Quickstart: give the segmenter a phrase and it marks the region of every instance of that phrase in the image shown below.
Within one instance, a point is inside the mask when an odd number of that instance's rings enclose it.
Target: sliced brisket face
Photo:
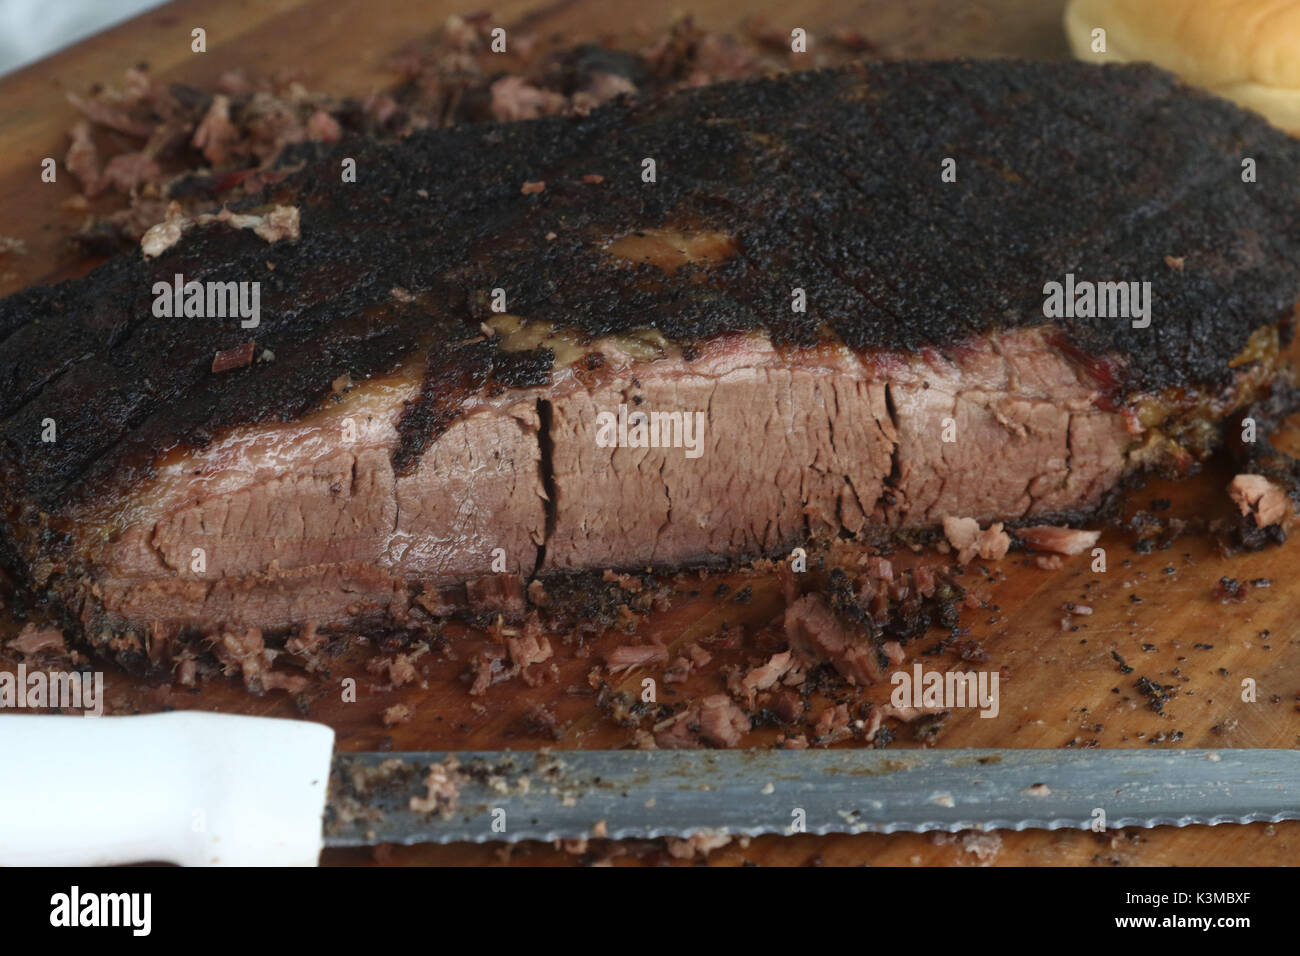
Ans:
[[[0,301],[0,471],[5,559],[120,656],[161,661],[174,634],[402,618],[413,600],[438,609],[470,598],[514,605],[528,576],[585,567],[703,564],[783,551],[815,537],[880,535],[935,526],[947,515],[1047,524],[1090,512],[1133,467],[1184,463],[1212,445],[1212,423],[1266,389],[1300,289],[1300,146],[1254,117],[1151,69],[992,62],[876,65],[694,90],[662,101],[608,106],[588,115],[422,133],[395,147],[347,141],[267,193],[265,202],[299,209],[300,238],[273,242],[220,222],[193,226],[159,257],[122,256],[83,278]],[[261,324],[250,332],[235,319],[155,317],[152,288],[180,274],[190,281],[260,281]],[[1071,274],[1085,281],[1151,282],[1151,326],[1113,317],[1044,319],[1043,285]],[[661,413],[680,440],[666,448],[620,440],[632,415]],[[255,361],[214,373],[214,357],[252,339]],[[343,156],[357,160],[357,183],[339,182]],[[1242,158],[1255,159],[1260,182],[1241,182]],[[940,179],[946,158],[956,160],[956,182]]]

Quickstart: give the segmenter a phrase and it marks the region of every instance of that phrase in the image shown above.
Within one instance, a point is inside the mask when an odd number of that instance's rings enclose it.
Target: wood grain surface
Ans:
[[[1249,555],[1226,556],[1209,536],[1188,534],[1145,554],[1135,551],[1133,533],[1111,526],[1103,535],[1109,570],[1095,574],[1083,556],[1050,573],[1020,555],[968,572],[964,582],[988,591],[987,607],[963,611],[962,623],[1004,676],[999,718],[958,711],[920,734],[898,725],[896,747],[1300,747],[1300,590],[1293,578],[1300,542]],[[124,68],[144,60],[161,79],[209,85],[226,69],[292,66],[308,87],[340,94],[367,94],[395,81],[385,59],[405,41],[431,33],[458,5],[440,0],[180,0],[0,80],[0,234],[25,240],[27,254],[0,256],[0,294],[86,268],[65,240],[80,218],[60,208],[76,188],[63,171],[55,184],[40,183],[41,158],[62,158],[73,113],[64,94],[120,78]],[[148,685],[109,672],[109,703],[114,714],[188,708],[317,719],[337,728],[341,750],[624,747],[630,733],[600,714],[586,676],[604,651],[630,638],[609,633],[592,644],[557,646],[557,678],[532,688],[515,679],[471,699],[461,673],[480,636],[450,627],[452,652],[421,657],[419,682],[391,691],[363,666],[377,651],[362,645],[345,652],[298,701],[279,693],[252,698],[237,681],[210,680],[196,690]],[[707,861],[716,864],[1187,865],[1208,864],[1281,865],[1300,854],[1300,823],[1092,833],[1077,832],[764,838],[715,850]],[[887,56],[1022,56],[1053,60],[1067,55],[1058,2],[819,2],[815,0],[700,0],[683,8],[709,29],[732,29],[744,17],[760,13],[781,29],[802,26],[815,36],[839,25],[858,29]],[[639,633],[678,648],[729,624],[760,625],[782,608],[779,585],[771,576],[736,574],[712,577],[642,626]],[[676,11],[620,0],[560,0],[544,3],[503,0],[492,8],[498,20],[517,31],[591,38],[664,28]],[[325,853],[324,863],[529,864],[675,862],[659,849],[630,854],[595,841],[585,856],[533,844],[507,852],[489,845]],[[1128,510],[1162,508],[1182,517],[1227,517],[1226,464],[1214,462],[1197,478],[1178,483],[1155,481],[1129,495]],[[932,634],[911,643],[908,652],[934,669],[960,663]],[[725,655],[676,691],[683,696],[718,692]],[[1215,585],[1224,576],[1258,583],[1242,601],[1223,603]],[[1172,697],[1158,713],[1135,685],[1143,677],[1169,687]],[[553,710],[565,730],[557,741],[527,717],[539,705]],[[398,701],[413,707],[413,721],[387,729],[378,716]],[[753,589],[748,605],[712,598],[718,582]],[[339,698],[338,679],[351,675],[360,681],[360,700],[346,705]],[[1087,603],[1095,613],[1061,624],[1066,602]],[[190,53],[190,29],[207,29],[208,53]],[[770,745],[777,731],[760,728],[746,742]],[[1255,702],[1241,700],[1245,677],[1259,687]],[[887,701],[888,686],[865,690],[868,700]],[[634,671],[621,686],[638,689],[642,674]]]

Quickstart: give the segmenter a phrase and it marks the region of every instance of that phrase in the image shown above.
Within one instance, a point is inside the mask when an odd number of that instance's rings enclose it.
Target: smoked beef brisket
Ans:
[[[585,568],[700,565],[775,554],[826,536],[878,537],[934,527],[947,515],[1035,523],[1076,520],[1100,507],[1127,472],[1146,467],[1184,468],[1215,446],[1218,422],[1268,389],[1300,289],[1300,147],[1256,117],[1149,68],[993,62],[881,64],[703,88],[645,103],[615,103],[586,115],[429,131],[392,147],[347,140],[237,213],[296,208],[300,237],[274,240],[220,218],[194,225],[158,256],[123,255],[82,278],[0,301],[0,452],[4,558],[90,638],[126,661],[165,663],[177,636],[401,620],[415,603],[438,612],[470,599],[511,606],[529,577]],[[1116,316],[1044,318],[1044,285],[1065,279],[1151,283],[1149,328]],[[154,283],[260,281],[260,325],[244,329],[238,319],[154,316]],[[696,449],[599,443],[602,422],[643,411],[703,422]],[[344,159],[356,160],[356,182],[343,182]],[[1243,182],[1243,159],[1253,160],[1258,182]]]

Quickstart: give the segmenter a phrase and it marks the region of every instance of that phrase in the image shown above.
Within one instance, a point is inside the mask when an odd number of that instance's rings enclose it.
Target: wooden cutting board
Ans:
[[[1288,572],[1300,555],[1298,542],[1256,554],[1224,557],[1209,538],[1188,535],[1144,555],[1133,548],[1134,535],[1112,528],[1102,538],[1109,570],[1095,574],[1084,557],[1048,573],[1020,555],[967,575],[966,581],[989,591],[988,607],[963,612],[963,624],[1004,676],[999,719],[959,711],[939,724],[926,739],[900,725],[895,747],[1295,747],[1300,745],[1300,589]],[[392,84],[384,59],[404,42],[431,33],[458,5],[447,0],[271,0],[233,4],[219,0],[179,0],[0,81],[0,234],[25,240],[27,254],[0,256],[0,295],[85,268],[63,241],[79,222],[59,205],[76,190],[65,173],[57,184],[40,183],[40,160],[47,155],[62,160],[73,115],[64,93],[119,79],[124,68],[145,60],[161,79],[209,85],[226,69],[293,66],[308,88],[359,96]],[[393,691],[363,667],[374,649],[361,647],[332,663],[330,676],[296,701],[278,693],[252,698],[234,681],[210,681],[196,691],[147,685],[110,672],[109,703],[115,713],[191,708],[318,719],[336,727],[342,750],[608,747],[626,745],[629,733],[600,715],[585,677],[604,651],[629,639],[614,633],[586,646],[558,647],[556,679],[531,688],[513,680],[472,699],[461,677],[474,635],[453,641],[454,660],[435,653],[420,659],[421,681]],[[1002,834],[993,837],[912,835],[764,838],[712,852],[710,863],[825,864],[1285,864],[1300,852],[1300,823],[1087,834],[1074,832]],[[705,29],[732,30],[745,15],[761,14],[781,30],[803,27],[815,37],[839,26],[856,29],[889,56],[1020,56],[1055,60],[1069,55],[1060,26],[1061,3],[1032,0],[967,3],[944,0],[845,3],[792,0],[699,0],[688,8]],[[717,575],[641,627],[640,634],[680,647],[727,624],[761,625],[782,607],[773,578]],[[673,14],[627,0],[503,1],[493,8],[498,20],[518,31],[588,37],[664,28]],[[1183,483],[1154,482],[1130,495],[1129,510],[1154,506],[1182,516],[1227,516],[1227,466],[1213,462],[1201,476]],[[326,853],[331,863],[497,863],[504,857],[495,847],[463,847]],[[531,845],[510,855],[513,863],[556,864],[581,859],[546,846]],[[1222,577],[1261,582],[1240,602],[1222,603],[1214,587]],[[1173,696],[1158,713],[1135,685],[1143,677],[1169,687]],[[720,678],[714,666],[677,691],[684,696],[718,691]],[[378,715],[399,701],[415,709],[412,722],[386,729]],[[544,704],[566,729],[557,741],[527,715]],[[712,597],[719,582],[753,589],[747,605]],[[350,674],[360,681],[357,703],[342,702],[337,681]],[[1088,604],[1095,612],[1061,626],[1066,602]],[[208,53],[190,53],[190,30],[207,30]],[[668,861],[663,853],[616,857],[614,863]],[[956,657],[923,657],[927,667],[954,667]],[[908,646],[916,654],[938,643],[933,633]],[[1254,703],[1241,700],[1246,677],[1259,688]],[[771,743],[775,730],[754,732],[755,745]],[[864,692],[873,701],[886,701],[885,686]],[[639,689],[640,673],[615,686]]]

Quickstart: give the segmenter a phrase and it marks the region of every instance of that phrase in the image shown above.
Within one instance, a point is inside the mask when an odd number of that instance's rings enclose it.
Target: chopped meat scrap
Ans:
[[[153,157],[144,152],[134,152],[116,155],[110,160],[102,173],[101,184],[110,184],[122,193],[129,193],[156,179],[161,173],[159,165]]]
[[[551,658],[553,654],[553,650],[547,638],[525,632],[523,636],[507,638],[506,644],[511,662],[517,667],[524,668],[537,663],[541,663]]]
[[[133,117],[130,104],[122,100],[109,97],[85,98],[70,92],[66,95],[70,103],[90,121],[133,137],[148,138],[153,131],[153,124]]]
[[[868,575],[872,578],[891,583],[894,579],[893,562],[883,557],[870,555],[864,557],[860,562],[864,567]]]
[[[645,645],[624,645],[616,648],[606,655],[606,664],[612,674],[656,664],[666,664],[669,658],[667,648],[656,644]]]
[[[293,675],[271,670],[277,652],[265,646],[262,631],[256,627],[238,632],[223,632],[211,639],[212,649],[228,675],[240,674],[249,691],[259,692],[267,690],[280,689],[297,694],[309,684],[307,678],[300,675]]]
[[[309,620],[300,626],[297,633],[285,641],[285,651],[301,658],[307,670],[312,671],[320,670],[326,663],[323,653],[326,643],[326,636],[319,631],[317,621]]]
[[[944,515],[943,520],[943,529],[948,542],[957,553],[958,564],[965,565],[977,555],[986,560],[998,560],[1005,556],[1010,546],[1010,539],[1003,529],[1002,522],[993,523],[987,529],[981,530],[977,521],[973,518]]]
[[[1234,477],[1228,487],[1228,494],[1243,516],[1253,516],[1257,527],[1262,528],[1275,524],[1283,524],[1290,518],[1292,511],[1288,495],[1282,487],[1264,476],[1252,474],[1239,474]]]
[[[241,345],[228,349],[221,350],[215,354],[211,367],[212,373],[219,373],[246,367],[252,364],[255,347],[254,341],[250,340]]]
[[[699,716],[700,736],[706,742],[718,747],[734,747],[751,728],[751,722],[747,715],[725,695],[717,694],[705,698],[699,702]]]
[[[963,564],[968,563],[974,556],[976,552],[976,541],[980,532],[979,525],[975,519],[967,517],[957,517],[945,515],[942,520],[942,524],[945,536],[948,542],[958,555],[958,563]]]
[[[322,109],[318,109],[308,120],[307,129],[309,140],[330,143],[338,142],[342,136],[342,129],[338,121],[329,113]]]
[[[472,682],[469,692],[470,696],[479,696],[486,692],[488,688],[499,681],[508,679],[512,672],[504,665],[505,648],[487,648],[474,655],[470,663],[470,671]]]
[[[747,672],[740,682],[740,690],[746,699],[747,706],[753,707],[757,692],[769,689],[790,671],[795,665],[792,651],[787,650],[773,655],[768,662]]]
[[[842,676],[860,687],[883,679],[884,671],[878,651],[871,639],[845,626],[819,594],[808,594],[796,601],[787,608],[784,621],[785,631],[792,647],[817,660],[828,660]]]
[[[664,682],[668,684],[683,683],[688,679],[694,663],[682,655],[673,660],[664,673]]]
[[[1011,544],[1011,540],[1004,530],[1002,522],[995,522],[977,536],[976,543],[977,551],[980,557],[986,560],[999,560],[1005,556]]]
[[[231,216],[231,221],[239,228],[252,227],[255,234],[270,244],[283,239],[294,240],[300,239],[300,210],[294,206],[277,205],[263,217],[239,217]],[[252,218],[260,219],[258,222],[247,222]]]
[[[911,722],[922,716],[937,714],[944,712],[947,708],[940,705],[931,707],[895,706],[891,704],[885,704],[880,709],[883,716],[897,719],[904,722]]]
[[[850,716],[848,707],[845,703],[828,707],[819,715],[814,727],[814,732],[820,742],[829,743],[849,736],[849,728]]]
[[[213,97],[207,113],[196,128],[191,141],[192,146],[201,151],[209,163],[215,166],[223,165],[229,160],[233,148],[243,136],[240,131],[230,120],[230,98],[222,94],[218,94]]]
[[[667,748],[682,747],[697,747],[702,742],[721,748],[733,747],[753,728],[749,717],[725,694],[716,694],[694,701],[676,717],[671,726],[656,736],[656,744]]]
[[[622,574],[607,569],[603,572],[602,579],[603,583],[616,583],[621,589],[630,593],[640,593],[643,589],[643,583],[640,579],[632,575]]]
[[[712,660],[712,656],[697,643],[693,643],[686,648],[686,653],[696,667],[704,667]]]
[[[397,703],[385,709],[381,717],[383,725],[390,727],[398,724],[411,722],[413,715],[413,711],[411,707],[402,703]]]
[[[1016,535],[1032,550],[1064,555],[1073,555],[1085,552],[1096,544],[1100,536],[1100,531],[1075,529],[1062,526],[1036,526],[1016,530]]]
[[[104,189],[101,177],[97,149],[91,137],[90,123],[83,119],[77,122],[69,132],[70,144],[65,159],[65,167],[81,182],[84,193],[92,198]]]
[[[300,238],[300,215],[297,207],[277,205],[266,215],[233,213],[224,207],[216,214],[204,213],[189,219],[184,215],[179,204],[174,202],[169,205],[166,218],[147,229],[141,239],[140,245],[145,258],[157,257],[178,242],[185,231],[195,225],[207,225],[215,222],[226,223],[238,229],[252,229],[255,234],[269,243],[285,239],[296,240]]]
[[[370,673],[387,677],[391,687],[396,688],[415,682],[419,676],[414,664],[419,653],[399,654],[390,657],[377,658],[367,662],[366,667]]]
[[[179,241],[185,228],[192,224],[183,213],[179,204],[174,202],[169,205],[165,219],[147,228],[140,240],[141,251],[146,258],[152,258],[160,255]]]
[[[530,666],[543,663],[553,657],[553,649],[549,639],[541,634],[541,627],[535,611],[530,616],[522,634],[518,635],[508,634],[505,639],[507,653],[515,671],[523,676],[524,681],[530,686],[537,686],[545,678],[527,670]]]
[[[52,650],[61,652],[64,648],[64,639],[61,631],[54,628],[42,628],[33,623],[29,623],[24,626],[19,635],[8,643],[9,648],[26,656],[31,656],[41,652]]]
[[[568,107],[568,100],[564,95],[534,86],[520,76],[508,75],[495,81],[490,88],[492,118],[502,122],[525,120],[563,112]]]

